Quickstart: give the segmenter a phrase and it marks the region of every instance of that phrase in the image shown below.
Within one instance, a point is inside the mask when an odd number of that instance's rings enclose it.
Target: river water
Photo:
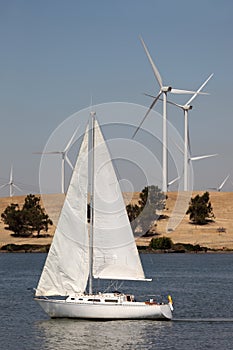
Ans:
[[[146,321],[108,321],[104,322],[71,320],[64,319],[58,320],[51,320],[33,300],[33,294],[32,290],[37,284],[46,256],[45,254],[0,254],[0,349],[5,350],[33,350],[42,349],[55,350],[112,349],[116,350],[139,349],[174,349],[181,350],[194,349],[229,350],[233,349],[233,254],[142,254],[141,257],[146,276],[154,278],[152,282],[125,282],[120,290],[133,292],[138,300],[145,294],[171,294],[174,302],[174,319],[170,322]]]

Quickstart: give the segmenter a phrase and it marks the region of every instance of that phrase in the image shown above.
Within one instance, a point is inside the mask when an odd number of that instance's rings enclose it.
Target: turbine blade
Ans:
[[[10,176],[10,181],[8,182],[12,183],[13,181],[13,165],[11,165]]]
[[[47,152],[33,152],[33,154],[62,154],[62,152],[60,151],[51,151]]]
[[[65,153],[68,151],[72,143],[77,132],[79,128],[79,125],[75,130],[75,131],[72,136],[68,143],[67,144],[64,150]]]
[[[168,100],[167,99],[167,103],[171,104],[178,107],[182,109],[184,109],[184,106],[181,105]],[[151,94],[144,93],[144,95],[152,98],[157,98],[153,95],[149,95]],[[159,101],[163,101],[163,100],[159,98]]]
[[[187,101],[186,105],[189,105],[196,97],[207,83],[212,77],[213,76],[213,72],[206,80],[199,88],[193,96]]]
[[[180,108],[183,109],[185,108],[181,105],[171,101],[167,100],[167,104],[168,103],[175,106]]]
[[[12,184],[12,186],[21,192],[22,192],[22,189],[17,186],[18,185]]]
[[[195,93],[203,95],[209,95],[209,93],[201,92],[197,93],[196,91],[183,90],[179,89],[174,89],[172,88],[170,92],[174,94],[195,94]]]
[[[1,184],[0,189],[7,187],[9,184],[8,182],[7,184],[2,185]]]
[[[218,188],[220,191],[228,179],[230,175],[230,173],[224,180]]]
[[[212,157],[219,155],[217,154],[212,154],[210,155],[206,155],[191,157],[190,160],[195,161],[195,160],[199,160]]]
[[[161,90],[154,100],[149,108],[147,112],[140,123],[133,135],[132,138],[133,139],[136,135],[137,133],[144,121],[147,117],[149,113],[156,103],[162,93],[162,92]]]
[[[190,139],[189,126],[188,129],[188,151],[190,155],[191,153],[191,144]]]
[[[156,96],[145,93],[143,93],[144,95],[155,99],[156,97]]]
[[[70,160],[67,155],[65,155],[65,159],[68,164],[73,171],[74,168]]]
[[[171,185],[180,179],[180,176],[177,177],[169,182],[168,185],[169,187]]]
[[[163,84],[161,76],[151,57],[149,52],[141,36],[140,35],[140,39],[145,51],[149,61],[152,67],[156,80],[157,80],[160,87],[161,89]]]
[[[179,151],[183,154],[184,154],[184,150],[175,142],[175,144]]]

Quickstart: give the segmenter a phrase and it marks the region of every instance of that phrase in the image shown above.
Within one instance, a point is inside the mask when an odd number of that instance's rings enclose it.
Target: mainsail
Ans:
[[[87,198],[88,176],[88,127],[87,127],[80,150],[79,154],[72,176],[63,207],[60,216],[52,244],[36,291],[36,296],[68,295],[77,292],[82,292],[85,290],[88,278],[89,266],[88,232],[87,223]]]
[[[134,238],[125,207],[119,183],[115,173],[109,152],[101,131],[97,121],[96,120],[95,135],[94,164],[94,216],[93,239],[93,275],[97,278],[115,279],[136,280],[144,280],[145,278],[136,246]]]

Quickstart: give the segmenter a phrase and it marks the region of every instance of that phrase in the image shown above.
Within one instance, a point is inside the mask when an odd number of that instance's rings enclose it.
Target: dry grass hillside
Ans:
[[[185,193],[179,193],[179,199],[177,200],[178,193],[169,191],[166,208],[164,212],[169,218],[158,221],[156,231],[161,235],[171,237],[174,243],[180,242],[185,243],[198,244],[212,248],[221,249],[233,249],[233,192],[210,192],[210,198],[215,216],[214,222],[204,226],[198,226],[190,224],[187,215],[184,215],[184,208],[190,199],[190,195],[187,197]],[[12,237],[9,231],[5,230],[3,222],[0,222],[0,247],[8,243],[23,244],[23,243],[38,244],[47,244],[51,242],[51,237],[43,238],[20,238]],[[47,212],[56,224],[64,198],[64,195],[43,195],[42,200]],[[24,196],[10,198],[0,198],[0,212],[1,214],[9,203],[18,203],[20,206],[24,201]],[[138,198],[138,193],[134,193],[133,196],[130,194],[125,194],[125,201],[129,203],[130,199],[134,204]],[[151,238],[141,238],[136,239],[138,245],[147,245]],[[52,236],[56,227],[54,225],[48,233]],[[225,232],[219,232],[218,228],[224,228]],[[202,192],[193,192],[192,197],[198,193],[202,195]],[[174,216],[174,207],[176,211]]]
[[[215,217],[215,221],[207,225],[199,226],[190,224],[188,215],[184,215],[184,210],[182,203],[188,203],[190,195],[187,199],[185,193],[181,193],[178,195],[182,198],[177,201],[177,193],[173,192],[169,192],[165,212],[169,217],[169,219],[157,221],[157,232],[162,235],[169,237],[176,243],[180,242],[185,243],[197,244],[211,248],[222,249],[233,249],[233,192],[210,192],[210,199]],[[171,219],[175,204],[178,206],[174,221]],[[137,243],[142,246],[148,239],[140,238]],[[192,198],[197,194],[201,194],[204,192],[192,192]],[[174,229],[169,229],[175,220]],[[182,220],[176,227],[176,220]],[[223,228],[226,232],[218,232]]]

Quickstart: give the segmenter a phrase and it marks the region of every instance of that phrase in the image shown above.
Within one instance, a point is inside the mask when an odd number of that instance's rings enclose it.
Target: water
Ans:
[[[0,254],[0,347],[4,350],[32,350],[43,349],[54,350],[115,349],[133,349],[172,349],[187,350],[203,349],[220,350],[233,349],[233,254],[169,254],[155,255],[147,254],[141,256],[146,275],[153,278],[152,282],[125,283],[121,290],[131,290],[139,300],[143,294],[171,294],[174,302],[174,320],[170,322],[146,321],[110,321],[104,322],[69,320],[51,320],[33,300],[32,288],[36,286],[46,255],[42,254]]]

